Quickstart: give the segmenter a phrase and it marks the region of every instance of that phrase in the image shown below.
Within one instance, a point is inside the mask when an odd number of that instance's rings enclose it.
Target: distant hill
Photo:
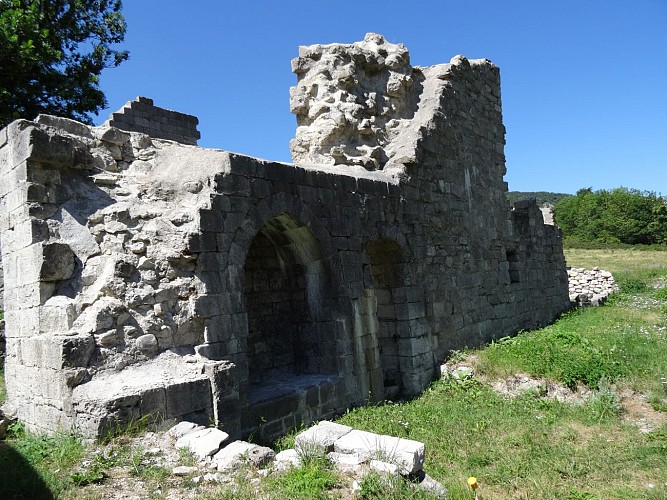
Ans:
[[[562,199],[573,195],[568,193],[538,192],[528,192],[510,191],[506,193],[511,205],[517,201],[531,198],[535,199],[538,205],[541,205],[547,203],[555,205],[559,201]]]

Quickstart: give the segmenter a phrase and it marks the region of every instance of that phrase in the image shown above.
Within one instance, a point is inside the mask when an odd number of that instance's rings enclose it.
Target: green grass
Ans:
[[[330,463],[323,457],[319,459],[308,460],[300,466],[291,469],[284,474],[271,476],[265,485],[266,489],[271,492],[274,498],[284,498],[304,500],[315,499],[325,499],[331,497],[330,490],[337,484],[338,480],[336,475],[333,471]]]
[[[83,458],[86,450],[81,440],[71,435],[59,434],[52,437],[27,433],[20,424],[12,424],[7,441],[0,442],[0,498],[48,498],[52,495],[56,496],[77,483],[77,478],[70,472]]]

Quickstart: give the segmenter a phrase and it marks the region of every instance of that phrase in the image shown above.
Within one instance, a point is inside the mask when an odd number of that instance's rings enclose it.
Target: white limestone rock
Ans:
[[[395,476],[399,474],[399,468],[396,464],[387,462],[380,460],[371,460],[369,464],[370,469],[382,474],[393,475]]]
[[[252,465],[256,467],[261,467],[276,457],[275,453],[272,449],[243,441],[238,440],[231,443],[216,453],[213,457],[212,462],[218,471],[228,471],[236,469],[244,465]]]
[[[221,447],[224,442],[229,438],[228,434],[218,429],[210,428],[205,428],[184,435],[176,441],[175,448],[183,448],[188,450],[194,455],[203,460],[207,457],[214,455]]]
[[[294,449],[288,449],[280,452],[275,456],[275,461],[273,465],[274,469],[281,471],[287,470],[293,467],[297,467],[301,465],[301,460],[298,452]]]
[[[395,464],[399,467],[400,473],[405,475],[414,473],[422,469],[425,453],[425,445],[421,442],[384,435],[380,435],[360,430],[353,430],[336,441],[334,445],[334,451],[341,453],[356,453],[369,459],[376,459]]]
[[[328,421],[320,421],[317,425],[313,426],[296,436],[295,441],[295,449],[303,453],[315,453],[322,454],[333,451],[334,443],[339,438],[352,431],[352,427],[347,426]]]
[[[198,425],[194,423],[186,421],[182,421],[171,427],[166,434],[177,439],[191,432],[198,430],[204,429],[204,426]]]

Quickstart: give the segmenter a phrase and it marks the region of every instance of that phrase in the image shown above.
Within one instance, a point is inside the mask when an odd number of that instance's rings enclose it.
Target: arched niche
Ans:
[[[377,338],[380,354],[380,362],[383,374],[384,389],[385,397],[392,397],[400,393],[402,389],[402,376],[400,362],[398,325],[399,319],[396,314],[396,303],[400,301],[398,292],[405,286],[405,268],[406,258],[403,250],[394,240],[382,238],[373,241],[367,246],[372,282],[372,289],[376,299]]]
[[[336,345],[332,318],[333,290],[330,271],[319,242],[310,229],[291,214],[281,213],[265,222],[252,240],[244,263],[244,294],[248,323],[247,352],[249,383],[251,390],[259,389],[270,398],[296,384],[309,384],[309,376],[336,374]]]

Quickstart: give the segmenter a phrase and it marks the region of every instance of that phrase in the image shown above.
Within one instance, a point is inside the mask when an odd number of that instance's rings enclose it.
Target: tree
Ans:
[[[125,20],[120,11],[122,6],[121,0],[0,0],[0,129],[17,118],[34,118],[39,112],[67,117],[92,124],[89,113],[97,113],[107,105],[105,96],[99,87],[99,77],[103,69],[117,66],[128,58],[128,52],[115,50],[110,47],[123,41],[126,28]]]
[[[667,200],[656,193],[621,187],[609,191],[601,190],[593,192],[591,188],[585,188],[578,191],[576,196],[562,199],[555,207],[556,220],[566,238],[577,240],[607,243],[642,244],[667,244]]]

